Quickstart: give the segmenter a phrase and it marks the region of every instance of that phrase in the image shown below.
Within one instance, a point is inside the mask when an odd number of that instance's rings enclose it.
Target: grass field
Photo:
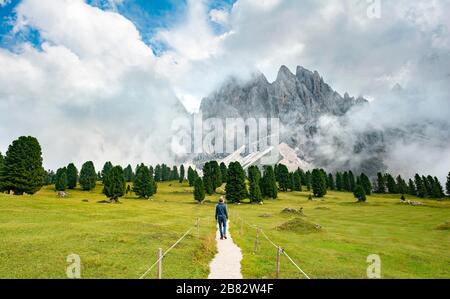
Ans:
[[[101,193],[101,185],[92,192],[69,191],[69,198],[59,199],[51,187],[44,188],[37,195],[17,197],[0,193],[0,278],[66,278],[66,257],[73,252],[81,256],[82,278],[137,278],[155,261],[158,247],[166,249],[200,218],[200,240],[195,231],[184,240],[165,258],[163,266],[163,278],[206,278],[208,274],[208,264],[215,253],[214,229],[214,206],[218,196],[209,197],[202,206],[193,201],[192,190],[186,185],[174,182],[159,184],[158,193],[153,200],[138,200],[132,196],[121,199],[122,204],[103,204],[98,202],[106,199]],[[367,203],[355,203],[352,194],[332,192],[322,201],[307,201],[308,193],[281,193],[278,201],[266,201],[264,205],[229,205],[233,237],[243,252],[242,271],[245,278],[270,278],[275,276],[275,248],[261,237],[260,250],[254,255],[255,229],[246,224],[258,225],[298,263],[303,270],[313,278],[366,278],[366,257],[371,254],[378,254],[382,259],[382,278],[450,278],[450,233],[447,221],[450,221],[450,201],[440,201],[422,200],[426,206],[415,207],[400,204],[397,196],[386,195],[369,197]],[[304,277],[282,256],[281,263],[281,278],[300,278]],[[284,214],[280,212],[287,207],[296,209],[303,207],[304,216]],[[311,223],[321,225],[321,230],[310,227]],[[156,271],[152,271],[147,278],[154,278]]]

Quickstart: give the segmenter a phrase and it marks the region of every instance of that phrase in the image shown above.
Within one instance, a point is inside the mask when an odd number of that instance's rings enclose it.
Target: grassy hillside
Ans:
[[[83,278],[138,278],[156,259],[156,252],[159,247],[166,249],[194,224],[197,217],[201,218],[201,240],[197,239],[196,234],[189,235],[164,261],[163,278],[205,278],[208,274],[208,265],[215,252],[213,207],[218,196],[209,197],[202,206],[194,202],[190,187],[173,182],[159,184],[158,194],[150,201],[124,197],[119,205],[98,203],[106,199],[101,193],[101,185],[94,192],[70,191],[67,199],[59,199],[51,187],[46,187],[36,195],[17,197],[0,193],[0,278],[65,278],[67,254],[75,253],[81,256]],[[322,201],[307,201],[307,193],[280,193],[280,200],[266,201],[264,205],[234,204],[229,206],[232,223],[231,228],[235,240],[244,252],[242,270],[245,278],[275,277],[275,248],[261,238],[261,249],[254,255],[255,229],[246,224],[259,225],[271,239],[283,247],[294,260],[313,278],[366,278],[366,259],[369,254],[379,254],[382,260],[382,278],[450,278],[450,235],[448,222],[450,218],[450,201],[423,200],[425,206],[415,207],[400,204],[397,195],[370,196],[367,203],[355,203],[352,194],[332,192]],[[282,256],[281,265],[281,277],[302,278],[301,274]],[[304,216],[280,213],[286,207],[298,209],[303,206]],[[155,271],[151,271],[149,278],[155,278]],[[245,223],[241,234],[241,218]],[[315,224],[319,224],[321,229],[317,230]]]
[[[76,253],[81,257],[82,270],[81,274],[83,278],[139,278],[156,259],[158,247],[166,249],[185,233],[187,229],[195,224],[196,218],[200,217],[201,241],[197,239],[196,230],[183,241],[164,259],[163,278],[199,278],[206,277],[209,270],[208,265],[215,252],[214,229],[213,216],[208,213],[212,208],[212,204],[199,205],[194,202],[188,186],[172,183],[159,185],[159,192],[152,201],[140,200],[130,197],[121,198],[122,205],[97,203],[106,199],[101,193],[101,185],[92,192],[85,192],[77,190],[69,191],[69,198],[59,199],[51,187],[47,187],[34,196],[16,197],[0,193],[0,278],[66,278],[66,259],[69,254]],[[155,278],[156,269],[149,274],[149,278]]]
[[[245,278],[274,277],[276,266],[276,248],[261,237],[261,249],[254,255],[253,250],[257,231],[244,223],[256,225],[262,228],[270,239],[283,248],[311,278],[367,278],[366,272],[368,264],[366,260],[369,254],[378,254],[382,260],[381,273],[383,278],[450,278],[450,234],[448,221],[450,220],[450,201],[441,201],[421,200],[426,205],[415,207],[399,203],[399,196],[389,195],[376,195],[368,197],[368,203],[356,203],[352,195],[348,193],[330,192],[323,201],[308,201],[308,193],[281,193],[278,201],[266,201],[264,205],[256,205],[251,208],[244,205],[233,205],[230,210],[232,216],[236,214],[232,229],[236,242],[244,251],[243,272]],[[303,278],[304,276],[291,265],[285,256],[281,259],[281,278]],[[302,207],[304,216],[281,213],[286,207],[298,209]],[[243,231],[241,235],[241,219],[244,220]],[[312,224],[319,224],[321,228],[317,229]]]

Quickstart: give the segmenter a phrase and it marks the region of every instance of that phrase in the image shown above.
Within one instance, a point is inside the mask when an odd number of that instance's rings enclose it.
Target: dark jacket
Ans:
[[[226,206],[224,203],[220,203],[216,205],[215,218],[217,221],[219,217],[223,217],[227,219],[228,219],[228,214]]]

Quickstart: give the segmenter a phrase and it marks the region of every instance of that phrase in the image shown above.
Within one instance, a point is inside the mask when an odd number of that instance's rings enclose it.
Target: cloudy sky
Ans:
[[[426,144],[440,143],[424,152],[434,151],[432,157],[418,170],[444,172],[428,165],[445,162],[450,166],[450,145],[439,140],[446,136],[450,115],[450,0],[339,0],[335,1],[299,0],[46,0],[0,0],[0,151],[4,153],[12,140],[21,135],[37,136],[43,146],[45,167],[55,168],[73,161],[79,164],[86,160],[94,160],[99,167],[106,160],[123,164],[140,162],[155,163],[169,158],[159,151],[157,145],[165,136],[171,120],[176,114],[173,109],[179,99],[188,111],[197,111],[201,98],[216,89],[230,74],[244,78],[258,69],[270,79],[274,79],[280,66],[286,64],[292,71],[298,65],[318,71],[337,92],[364,96],[372,101],[372,110],[358,116],[356,125],[369,126],[376,122],[387,127],[434,123]],[[398,146],[408,146],[408,159],[393,158],[400,154],[394,151],[391,158],[399,163],[393,169],[402,169],[420,152],[423,145],[416,143]],[[389,91],[398,83],[405,91],[406,97],[392,97]]]

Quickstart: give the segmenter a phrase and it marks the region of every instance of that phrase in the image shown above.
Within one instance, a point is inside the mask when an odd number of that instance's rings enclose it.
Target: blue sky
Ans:
[[[162,45],[151,41],[155,31],[161,28],[166,28],[178,22],[181,17],[187,8],[186,0],[125,0],[121,3],[116,5],[110,3],[113,1],[103,0],[87,0],[86,2],[103,10],[112,10],[116,11],[133,22],[139,31],[145,43],[151,46],[156,54],[165,49]],[[16,17],[15,8],[22,0],[11,0],[5,2],[6,4],[0,8],[0,17],[1,21],[0,30],[0,47],[11,49],[18,42],[28,41],[38,49],[42,41],[38,31],[31,29],[25,33],[21,32],[18,34],[12,34],[13,24]],[[237,0],[208,0],[208,9],[230,9]],[[211,25],[213,29],[219,33],[223,30],[218,24],[212,23]]]

